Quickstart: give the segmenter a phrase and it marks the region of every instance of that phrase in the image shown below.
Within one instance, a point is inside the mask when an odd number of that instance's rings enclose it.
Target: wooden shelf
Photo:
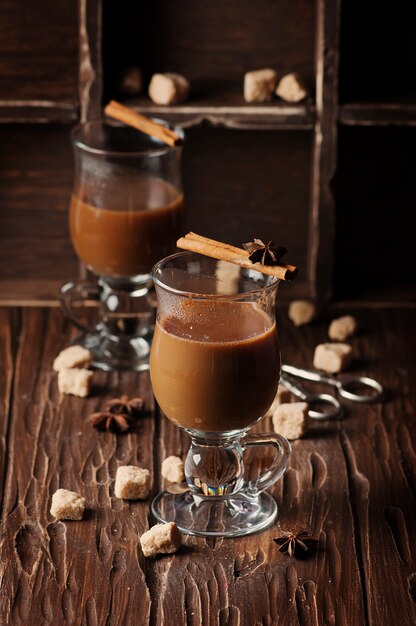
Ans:
[[[379,102],[377,103],[350,103],[339,106],[339,120],[341,124],[353,126],[389,126],[393,125],[410,126],[416,126],[416,104],[389,103]]]
[[[169,106],[154,105],[146,96],[128,100],[126,104],[133,106],[142,113],[155,116],[160,116],[184,127],[188,127],[206,123],[215,126],[240,129],[264,130],[284,129],[309,130],[313,129],[315,120],[315,107],[312,100],[298,104],[291,104],[280,101],[257,105],[245,103],[241,93],[223,91],[219,91],[214,95],[195,97],[188,102],[181,105]]]
[[[60,102],[56,101],[40,100],[29,101],[23,100],[14,101],[10,100],[0,100],[0,123],[69,123],[77,120],[79,108],[77,101]]]
[[[59,306],[59,300],[58,296],[60,287],[63,284],[64,280],[45,279],[41,280],[13,279],[11,280],[0,280],[0,306]]]

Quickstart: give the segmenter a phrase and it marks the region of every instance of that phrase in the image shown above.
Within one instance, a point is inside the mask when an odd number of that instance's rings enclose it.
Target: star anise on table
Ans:
[[[123,394],[120,398],[116,398],[109,401],[105,407],[113,413],[117,413],[128,414],[134,416],[138,414],[142,411],[144,406],[144,400],[140,397],[129,398],[129,397]]]
[[[103,411],[91,414],[87,421],[100,430],[106,430],[110,432],[125,432],[131,428],[143,411],[144,405],[143,399],[139,397],[131,398],[124,395],[119,398],[113,399],[107,402]]]
[[[264,265],[274,265],[279,263],[283,255],[287,252],[286,248],[275,245],[273,241],[269,241],[268,243],[264,243],[261,239],[255,238],[252,242],[244,243],[242,244],[244,249],[249,252],[249,260],[254,263],[259,262]]]
[[[303,556],[317,547],[319,540],[311,537],[306,530],[301,530],[296,533],[288,532],[284,532],[283,536],[272,539],[274,542],[280,546],[279,551],[283,553],[287,553],[291,556]]]

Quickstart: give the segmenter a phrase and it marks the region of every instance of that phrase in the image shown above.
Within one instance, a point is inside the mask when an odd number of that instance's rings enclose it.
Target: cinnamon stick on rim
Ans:
[[[145,116],[113,100],[108,103],[104,110],[105,114],[110,117],[122,122],[148,135],[156,138],[173,147],[174,146],[181,141],[181,137],[176,133],[170,129],[162,125],[157,123]]]
[[[249,260],[249,252],[243,249],[234,246],[201,236],[195,233],[191,232],[177,240],[177,247],[186,250],[202,254],[209,257],[230,262],[241,266],[247,269],[253,269],[268,275],[274,276],[282,280],[292,281],[296,276],[298,269],[296,266],[283,264],[273,265],[263,265],[261,262],[253,263]]]

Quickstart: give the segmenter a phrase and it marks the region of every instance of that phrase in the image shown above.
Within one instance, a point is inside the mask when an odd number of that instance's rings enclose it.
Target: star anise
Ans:
[[[305,529],[296,533],[288,532],[284,532],[283,536],[272,539],[280,546],[279,551],[283,553],[287,553],[291,556],[304,556],[308,552],[314,549],[318,544],[319,540],[312,538]]]
[[[98,412],[91,414],[87,421],[100,430],[106,430],[110,432],[124,432],[128,430],[132,424],[131,416],[119,413],[114,413],[110,411],[105,411],[101,412]]]
[[[124,395],[119,398],[112,399],[106,403],[104,411],[93,413],[88,420],[93,426],[101,430],[106,430],[112,432],[125,432],[133,425],[142,412],[144,407],[144,402],[142,398],[138,397],[130,398]]]
[[[261,239],[254,238],[253,242],[250,242],[242,244],[244,249],[249,252],[249,260],[254,263],[259,262],[264,265],[274,265],[279,263],[283,255],[287,252],[286,248],[275,245],[273,241],[269,241],[266,245]]]
[[[111,400],[106,404],[106,408],[113,413],[122,414],[127,414],[132,416],[136,416],[142,412],[144,405],[144,400],[140,397],[129,398],[129,397],[123,394],[120,398],[116,398]]]

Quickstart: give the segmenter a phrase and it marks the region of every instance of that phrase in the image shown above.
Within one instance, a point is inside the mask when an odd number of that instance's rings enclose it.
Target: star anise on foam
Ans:
[[[106,430],[110,432],[125,432],[133,426],[136,420],[142,413],[144,406],[144,402],[142,398],[138,397],[132,398],[124,395],[119,398],[112,399],[106,403],[104,411],[98,412],[91,414],[88,420],[92,425],[100,430]]]
[[[287,553],[291,556],[303,556],[317,547],[319,540],[312,538],[305,529],[296,533],[288,532],[284,532],[283,536],[272,539],[279,546],[279,551],[283,553]]]
[[[264,265],[274,265],[279,263],[283,255],[287,252],[286,248],[275,245],[273,241],[269,241],[266,245],[261,239],[256,238],[251,242],[242,244],[244,249],[249,252],[249,260],[254,263],[259,262]]]

